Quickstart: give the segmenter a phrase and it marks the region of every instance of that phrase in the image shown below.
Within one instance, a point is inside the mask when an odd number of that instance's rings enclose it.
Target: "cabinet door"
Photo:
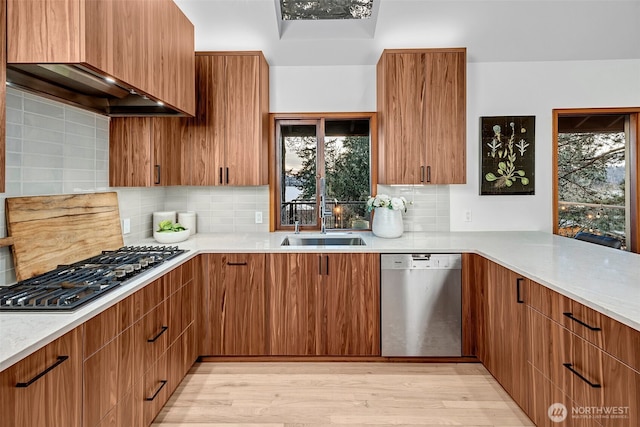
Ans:
[[[220,55],[196,55],[195,60],[197,97],[196,98],[196,117],[190,121],[192,129],[192,139],[188,141],[185,154],[189,159],[191,169],[188,184],[202,186],[220,185],[224,183],[224,172],[223,157],[224,153],[226,104],[225,75],[225,57]]]
[[[153,152],[151,178],[151,183],[154,185],[167,186],[178,185],[182,184],[182,177],[183,173],[182,166],[182,146],[185,129],[188,124],[187,119],[175,118],[152,118],[152,129],[151,144]]]
[[[267,140],[264,136],[266,126],[265,119],[268,110],[263,110],[263,90],[265,83],[263,78],[267,68],[263,57],[259,55],[228,55],[226,59],[227,107],[225,111],[226,115],[225,159],[224,182],[229,185],[263,185],[269,183],[265,167]]]
[[[143,426],[149,426],[169,398],[170,394],[170,378],[168,368],[168,358],[169,352],[167,351],[146,371],[136,390],[138,402],[142,402],[142,410]]]
[[[5,168],[6,163],[5,155],[6,133],[6,84],[4,85],[0,85],[0,193],[5,193]],[[0,32],[0,82],[6,82],[6,0],[0,0],[0,28],[3,28]]]
[[[113,187],[149,187],[152,183],[152,154],[150,142],[152,135],[152,123],[150,118],[138,117],[129,117],[125,118],[111,118],[110,123],[109,146],[109,184]]]
[[[466,182],[466,95],[465,91],[466,81],[466,54],[464,48],[453,51],[434,51],[426,54],[426,97],[425,120],[427,145],[426,150],[426,173],[425,182],[433,184],[460,184]]]
[[[323,262],[320,269],[326,272],[323,278],[322,289],[324,296],[324,317],[323,325],[326,325],[325,338],[322,354],[331,355],[358,355],[367,356],[380,355],[380,258],[379,254],[351,253],[323,255]]]
[[[264,274],[265,254],[210,254],[211,280],[209,298],[209,326],[212,332],[212,344],[207,354],[212,355],[266,355],[266,298]]]
[[[528,353],[527,327],[526,320],[527,314],[524,302],[524,279],[513,272],[495,263],[489,262],[487,270],[487,303],[486,312],[487,320],[485,334],[488,341],[485,351],[486,360],[482,360],[486,367],[518,404],[526,411],[528,407],[529,382],[527,365]]]
[[[7,369],[0,373],[0,427],[79,427],[81,423],[82,393],[82,327],[75,329]]]
[[[604,426],[628,427],[640,425],[640,410],[637,405],[640,400],[640,374],[606,353],[578,336],[571,334],[572,355],[571,366],[565,367],[571,370],[573,397],[581,415],[590,420],[594,420]]]
[[[88,20],[100,26],[92,27],[101,30],[94,33],[89,31],[88,37],[95,40],[87,51],[93,64],[97,64],[115,77],[151,94],[160,94],[159,88],[153,84],[158,75],[158,71],[148,65],[160,63],[160,58],[150,56],[150,43],[154,38],[149,36],[151,30],[159,28],[157,24],[150,28],[149,8],[144,0],[134,0],[130,1],[97,1],[86,2]],[[110,11],[113,19],[108,19]],[[105,64],[104,59],[112,59]],[[97,59],[93,57],[100,55]]]
[[[377,67],[378,92],[379,156],[380,161],[379,180],[380,184],[412,184],[421,183],[426,176],[425,162],[426,154],[426,129],[425,125],[426,111],[426,53],[384,53]]]
[[[83,426],[91,427],[97,425],[104,416],[114,409],[122,397],[126,395],[133,387],[134,374],[138,372],[141,366],[136,362],[142,358],[137,351],[141,350],[135,339],[140,336],[135,327],[130,327],[91,356],[85,360],[83,367],[84,413],[84,419]]]
[[[324,341],[321,336],[323,315],[320,288],[320,265],[321,255],[304,253],[286,253],[278,254],[267,254],[268,263],[267,268],[267,284],[269,291],[269,347],[271,355],[313,355],[320,354],[320,345]]]

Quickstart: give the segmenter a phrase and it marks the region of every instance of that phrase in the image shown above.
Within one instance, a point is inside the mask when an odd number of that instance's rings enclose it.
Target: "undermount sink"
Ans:
[[[323,235],[299,235],[290,235],[285,237],[280,246],[362,246],[366,245],[365,241],[360,237],[355,235],[345,235],[347,234],[333,235],[329,234]]]

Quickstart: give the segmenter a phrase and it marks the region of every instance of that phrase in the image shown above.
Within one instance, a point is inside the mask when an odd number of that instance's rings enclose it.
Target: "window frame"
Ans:
[[[558,205],[558,123],[559,117],[565,115],[585,115],[628,114],[630,119],[629,140],[629,155],[628,159],[630,203],[629,209],[630,225],[629,235],[631,240],[628,246],[629,252],[640,253],[640,143],[639,139],[640,133],[640,107],[630,107],[626,108],[586,108],[552,109],[552,170],[552,202],[553,234],[558,234],[558,222],[559,218]]]
[[[378,137],[377,114],[373,112],[320,112],[316,113],[269,113],[269,191],[270,197],[269,228],[270,232],[279,231],[294,231],[294,226],[281,225],[279,220],[280,216],[280,196],[281,180],[278,171],[280,156],[278,148],[278,129],[276,125],[276,121],[305,121],[309,124],[314,121],[323,125],[325,120],[369,119],[370,127],[370,194],[375,194],[378,181]],[[302,226],[300,231],[320,231],[320,225],[318,217],[315,226]],[[317,138],[324,137],[324,126],[321,127]],[[324,159],[318,156],[318,163],[323,164]]]

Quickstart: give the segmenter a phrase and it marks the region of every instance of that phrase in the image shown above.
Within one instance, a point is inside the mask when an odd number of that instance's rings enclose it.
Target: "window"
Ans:
[[[637,186],[638,182],[637,151],[637,111],[612,110],[566,110],[554,111],[555,123],[555,141],[556,175],[554,197],[555,218],[554,233],[569,237],[575,237],[577,233],[587,233],[614,239],[620,242],[623,250],[637,251],[638,231],[638,199]]]
[[[372,191],[372,128],[373,114],[327,114],[320,117],[284,117],[274,116],[275,132],[275,182],[271,185],[276,188],[272,193],[275,203],[275,229],[291,229],[298,220],[301,229],[320,230],[322,220],[319,216],[322,191],[321,183],[324,182],[325,220],[325,228],[330,229],[369,229],[369,215],[366,211],[365,203]]]
[[[373,0],[326,0],[320,1],[298,0],[280,0],[280,8],[283,20],[307,20],[330,19],[366,19],[370,17],[372,13]]]

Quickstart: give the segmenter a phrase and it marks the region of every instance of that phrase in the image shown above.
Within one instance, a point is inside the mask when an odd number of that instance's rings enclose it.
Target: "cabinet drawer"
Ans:
[[[572,335],[572,353],[571,365],[565,368],[571,369],[573,389],[573,397],[580,415],[588,419],[594,420],[605,426],[627,427],[638,426],[640,422],[640,417],[638,405],[640,401],[640,375],[636,372],[590,343],[575,335]]]
[[[594,424],[590,420],[573,417],[572,412],[574,405],[572,400],[538,370],[529,363],[531,378],[531,384],[532,388],[530,409],[528,414],[537,427],[554,427],[558,426],[567,427],[594,427]],[[565,417],[562,422],[562,417]]]
[[[114,305],[86,322],[85,324],[84,345],[84,358],[85,360],[130,326],[137,321],[137,314],[135,308],[135,297],[131,296]]]
[[[142,363],[145,365],[141,367],[143,370],[147,368],[161,356],[166,350],[168,346],[169,324],[167,317],[166,303],[161,303],[146,315],[140,322],[139,328],[137,330],[137,344],[141,347]]]
[[[123,427],[142,426],[142,420],[141,405],[135,401],[136,394],[132,388],[120,401],[101,421],[96,427]]]
[[[527,296],[528,294],[527,304],[534,308],[538,311],[556,322],[569,328],[571,320],[562,313],[571,312],[571,306],[572,300],[542,285],[527,279]]]
[[[549,380],[564,393],[571,396],[571,382],[572,380],[570,372],[565,368],[563,364],[571,360],[571,333],[565,328],[530,307],[528,309],[530,330],[532,331],[531,336],[529,359],[530,363],[545,377]]]
[[[83,387],[84,391],[83,401],[84,405],[84,427],[96,426],[118,403],[132,388],[134,374],[139,371],[139,366],[133,365],[140,357],[131,357],[136,353],[135,332],[136,328],[132,326],[91,356],[84,363]]]
[[[141,308],[141,316],[145,315],[163,301],[164,301],[167,295],[166,288],[166,279],[163,277],[149,284],[139,291],[134,294],[138,300],[137,302]]]
[[[82,326],[56,340],[0,373],[0,427],[79,427],[81,423],[82,353],[81,349],[82,339]]]
[[[139,400],[142,401],[143,426],[150,425],[168,399],[170,394],[169,389],[170,389],[168,369],[168,362],[167,358],[168,352],[165,352],[152,366],[145,374],[140,384],[141,385],[138,391]]]
[[[572,301],[571,310],[566,313],[566,317],[570,319],[569,329],[592,344],[617,358],[630,366],[640,373],[640,331],[637,331],[609,317],[583,305],[575,301]]]

